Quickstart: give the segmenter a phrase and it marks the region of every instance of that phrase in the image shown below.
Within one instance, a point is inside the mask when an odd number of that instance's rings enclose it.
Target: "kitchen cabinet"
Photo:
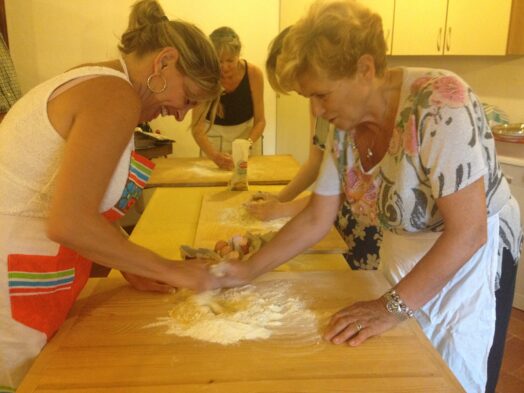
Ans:
[[[390,55],[392,54],[392,42],[393,38],[394,16],[395,5],[394,0],[364,0],[363,3],[368,7],[374,11],[379,14],[382,19],[382,23],[383,27],[384,35],[388,49],[387,54]]]
[[[524,25],[522,21],[524,17],[524,0],[513,0],[511,14],[508,39],[507,55],[524,55]]]
[[[427,0],[423,1],[409,0],[395,0],[395,12],[392,55],[506,55],[509,24],[512,4],[512,0]]]

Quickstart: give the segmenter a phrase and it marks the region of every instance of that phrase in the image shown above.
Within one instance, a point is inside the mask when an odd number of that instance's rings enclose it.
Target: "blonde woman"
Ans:
[[[74,68],[33,88],[14,105],[0,125],[0,274],[0,389],[14,392],[35,357],[64,321],[70,308],[89,277],[91,261],[120,270],[128,281],[138,289],[167,292],[174,287],[186,287],[199,290],[215,285],[204,264],[168,260],[127,240],[112,223],[123,215],[137,199],[153,167],[152,163],[134,152],[133,131],[138,123],[152,120],[159,115],[174,116],[179,122],[194,105],[214,101],[220,93],[220,68],[213,46],[202,32],[193,25],[179,20],[169,20],[156,0],[142,0],[133,5],[128,26],[120,41],[121,58]]]
[[[479,99],[461,78],[449,71],[417,68],[387,68],[386,47],[380,17],[356,1],[340,0],[314,3],[305,17],[293,26],[284,40],[282,53],[277,64],[277,81],[286,91],[295,90],[311,100],[314,114],[327,120],[339,130],[329,137],[320,176],[310,203],[246,264],[231,263],[222,286],[244,283],[286,261],[323,237],[333,224],[341,202],[347,199],[357,220],[380,225],[384,233],[380,251],[381,267],[392,288],[379,298],[349,305],[333,316],[323,336],[335,344],[361,345],[369,338],[382,333],[414,316],[467,392],[494,392],[504,348],[504,341],[512,303],[517,263],[522,236],[518,206],[497,163],[494,141]]]
[[[193,112],[193,135],[202,153],[214,161],[219,168],[230,170],[234,167],[231,155],[232,149],[232,142],[236,139],[247,139],[251,144],[250,155],[262,155],[262,136],[266,125],[264,109],[263,84],[263,73],[258,67],[244,59],[240,59],[241,49],[241,43],[239,37],[234,30],[229,27],[220,27],[211,33],[210,38],[216,50],[220,60],[221,76],[221,83],[224,90],[214,118],[214,124],[210,127],[210,120],[214,113],[204,106],[198,106]]]

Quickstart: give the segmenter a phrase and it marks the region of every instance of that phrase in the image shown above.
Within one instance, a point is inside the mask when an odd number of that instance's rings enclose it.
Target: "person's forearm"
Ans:
[[[279,201],[284,202],[290,201],[297,197],[301,193],[314,183],[318,175],[318,166],[309,158],[305,164],[301,166],[297,174],[290,182],[287,186],[280,191],[277,197]]]
[[[397,292],[409,307],[416,310],[433,298],[449,281],[456,273],[485,243],[488,236],[486,202],[483,177],[459,191],[437,199],[437,205],[444,221],[444,229],[443,233],[413,269],[400,282],[397,286]]]
[[[313,173],[303,166],[302,166],[297,174],[290,182],[286,187],[281,190],[277,196],[278,200],[282,202],[287,202],[292,200],[309,187],[315,181],[316,177],[314,173]]]
[[[307,205],[311,196],[305,196],[305,197],[294,199],[288,202],[281,202],[281,208],[283,213],[282,216],[288,217],[292,217],[296,215],[302,211]]]
[[[470,231],[467,233],[450,233],[445,231],[426,254],[412,270],[412,271],[403,278],[396,287],[396,289],[400,296],[411,309],[415,310],[421,307],[435,296],[451,279],[457,272],[475,253],[484,243],[484,232],[480,229]]]
[[[266,124],[265,120],[260,120],[255,123],[252,128],[250,132],[248,137],[253,141],[251,142],[256,142],[262,135],[264,131]]]
[[[332,226],[338,209],[339,196],[325,197],[318,197],[312,198],[304,210],[283,227],[269,243],[264,246],[251,258],[249,262],[252,266],[255,276],[271,270],[297,255],[320,240],[328,233]],[[327,203],[318,200],[320,199],[331,199]]]
[[[206,134],[202,131],[198,132],[193,133],[195,141],[205,155],[211,159],[214,159],[214,157],[217,151],[216,150],[211,143],[208,138]]]
[[[157,280],[163,280],[169,283],[173,279],[169,275],[167,260],[147,249],[130,242],[120,233],[119,229],[100,216],[93,217],[86,215],[75,219],[69,218],[54,218],[47,229],[50,238],[69,248],[74,250],[84,257],[99,264],[145,277]]]

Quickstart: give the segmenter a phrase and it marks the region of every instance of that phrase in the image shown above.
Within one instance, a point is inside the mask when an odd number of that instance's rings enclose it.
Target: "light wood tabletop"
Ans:
[[[221,393],[260,392],[273,393],[310,392],[393,392],[402,393],[463,392],[459,384],[414,320],[410,320],[356,348],[333,345],[322,340],[321,335],[331,315],[352,302],[379,297],[389,286],[379,271],[350,271],[342,254],[302,254],[277,269],[258,278],[252,285],[256,292],[266,285],[284,283],[289,286],[289,297],[303,301],[307,312],[315,316],[314,324],[282,324],[266,339],[246,340],[226,345],[170,334],[166,326],[156,324],[169,318],[177,300],[176,295],[139,292],[130,287],[117,271],[106,278],[90,280],[63,326],[42,351],[16,392],[21,393],[185,393],[208,392]],[[180,244],[193,244],[200,219],[203,197],[226,191],[218,188],[157,188],[129,239],[169,258],[178,259]],[[282,186],[260,186],[253,190],[276,192]]]
[[[248,213],[243,204],[250,200],[254,192],[222,191],[215,191],[206,194],[203,198],[196,235],[195,234],[194,247],[214,248],[218,239],[228,239],[237,234],[243,235],[247,232],[255,234],[263,234],[280,230],[290,218],[283,218],[267,221],[262,221],[255,218]],[[331,230],[323,239],[306,251],[306,253],[330,253],[341,254],[347,251],[347,245],[334,226]]]
[[[459,384],[414,320],[406,321],[381,336],[372,338],[359,347],[337,346],[322,340],[321,335],[330,315],[350,303],[379,296],[389,286],[378,271],[347,271],[272,272],[260,277],[253,284],[257,289],[272,282],[287,282],[296,297],[304,301],[308,309],[316,315],[317,324],[305,327],[295,326],[287,331],[285,326],[267,339],[242,341],[228,346],[170,334],[164,326],[152,326],[158,319],[167,317],[173,307],[174,295],[140,292],[133,289],[120,277],[92,279],[64,325],[44,349],[17,391],[21,393],[128,393],[265,392],[270,393],[315,392],[391,392],[404,393],[463,392]]]
[[[174,158],[158,158],[153,160],[155,167],[151,177],[146,185],[147,188],[158,187],[186,187],[191,186],[195,187],[210,186],[226,186],[231,178],[233,172],[220,169],[209,158],[176,157]],[[279,185],[286,184],[295,177],[300,167],[299,162],[290,155],[266,155],[250,157],[248,161],[248,183],[254,185]]]
[[[262,191],[276,193],[284,186],[252,186],[249,192],[229,192],[226,187],[194,187],[158,188],[154,192],[130,237],[131,241],[148,248],[167,258],[176,259],[180,258],[179,246],[184,245],[213,248],[216,241],[229,239],[227,237],[238,233],[242,234],[247,231],[263,232],[278,229],[283,223],[279,220],[266,223],[253,219],[242,222],[243,210],[242,203],[248,200],[251,192]],[[309,251],[316,253],[327,253],[342,254],[346,249],[345,242],[333,226],[329,234]],[[344,259],[334,258],[324,258],[321,263],[314,261],[304,269],[313,270],[320,268],[324,270],[347,270],[348,266]],[[286,270],[288,266],[282,265],[281,269]]]

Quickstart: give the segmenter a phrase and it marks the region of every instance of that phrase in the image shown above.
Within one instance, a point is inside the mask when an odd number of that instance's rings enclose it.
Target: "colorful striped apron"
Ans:
[[[89,278],[92,263],[74,251],[61,245],[56,256],[48,256],[13,254],[8,256],[8,285],[13,319],[27,326],[46,334],[48,339],[52,337],[64,321],[75,300]],[[151,174],[154,164],[150,161],[133,151],[131,155],[128,177],[123,193],[116,205],[102,214],[111,222],[123,217],[141,195],[144,186]]]

